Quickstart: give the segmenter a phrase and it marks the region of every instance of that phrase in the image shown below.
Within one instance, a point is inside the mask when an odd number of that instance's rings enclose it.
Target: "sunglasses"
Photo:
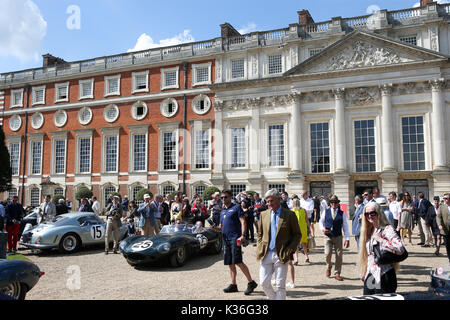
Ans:
[[[368,196],[368,194],[363,194],[363,196]]]
[[[227,199],[229,197],[227,196],[222,196],[221,199]]]
[[[365,215],[368,216],[376,216],[378,213],[375,211],[369,211],[371,212],[366,212]]]
[[[449,198],[445,197],[444,196],[443,200],[449,200]]]

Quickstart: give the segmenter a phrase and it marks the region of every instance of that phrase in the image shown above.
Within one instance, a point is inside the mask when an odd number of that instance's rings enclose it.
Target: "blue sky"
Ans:
[[[308,9],[316,22],[325,21],[337,16],[348,17],[364,15],[374,6],[384,9],[392,10],[412,8],[420,0],[323,0],[305,1],[281,0],[277,1],[253,0],[229,0],[225,1],[187,0],[56,0],[0,0],[0,73],[40,67],[42,63],[41,54],[49,53],[69,61],[74,61],[127,52],[128,50],[164,44],[174,44],[180,42],[208,40],[220,36],[220,24],[230,22],[236,29],[248,32],[283,28],[298,22],[297,10]]]

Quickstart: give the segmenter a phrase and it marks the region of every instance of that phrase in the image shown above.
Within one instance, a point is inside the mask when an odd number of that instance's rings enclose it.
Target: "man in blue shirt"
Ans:
[[[352,232],[354,237],[355,235],[355,240],[357,244],[357,249],[359,253],[359,245],[360,231],[362,223],[362,217],[364,207],[362,195],[357,195],[355,198],[355,205],[356,207],[355,214],[352,221]]]
[[[224,264],[229,266],[231,278],[231,283],[228,287],[224,289],[225,293],[238,292],[236,281],[237,270],[236,265],[242,270],[248,281],[247,291],[243,292],[247,295],[251,294],[257,286],[257,284],[252,278],[249,270],[245,263],[243,263],[241,246],[236,243],[238,239],[242,244],[245,240],[246,222],[243,210],[239,204],[234,204],[231,202],[233,194],[230,190],[224,190],[221,194],[221,199],[224,205],[220,215],[220,221],[219,228],[222,229],[224,256]]]
[[[2,232],[4,228],[4,222],[5,212],[5,208],[1,202],[0,204],[0,232]]]

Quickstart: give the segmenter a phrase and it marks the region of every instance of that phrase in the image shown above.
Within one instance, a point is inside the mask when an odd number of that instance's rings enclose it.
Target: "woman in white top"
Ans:
[[[181,221],[182,202],[181,204],[180,196],[177,194],[176,194],[173,202],[170,209],[171,217],[171,222],[172,224],[175,223],[176,219],[180,219]]]

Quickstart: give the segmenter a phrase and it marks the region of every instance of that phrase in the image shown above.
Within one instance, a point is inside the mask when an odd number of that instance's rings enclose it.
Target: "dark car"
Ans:
[[[330,299],[331,300],[450,300],[450,265],[443,265],[445,266],[440,266],[435,269],[431,269],[430,273],[431,277],[431,282],[427,291],[420,291],[406,292],[387,294],[364,295],[358,296],[352,296]]]
[[[164,226],[159,234],[151,237],[145,236],[135,236],[127,238],[120,243],[120,249],[129,264],[133,266],[151,263],[167,259],[169,260],[171,266],[175,267],[179,267],[185,264],[188,256],[194,255],[200,252],[207,252],[215,254],[219,254],[222,249],[222,238],[221,233],[210,228],[198,227],[188,224],[179,224],[177,225],[168,225]]]
[[[44,273],[40,271],[39,267],[30,262],[21,260],[0,260],[0,299],[6,299],[11,298],[15,300],[24,300],[27,293],[29,291],[36,285],[40,278]]]

